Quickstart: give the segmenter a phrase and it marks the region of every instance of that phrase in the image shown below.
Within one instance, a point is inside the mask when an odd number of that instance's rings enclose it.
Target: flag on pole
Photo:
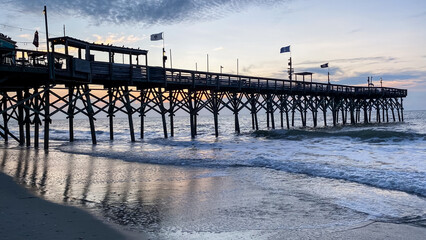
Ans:
[[[280,49],[280,53],[283,53],[290,52],[290,46],[285,46],[287,47],[283,47]]]
[[[38,31],[36,31],[34,35],[33,45],[37,47],[39,47],[39,40]]]
[[[319,66],[322,68],[328,68],[328,63],[326,63]]]
[[[154,41],[163,40],[163,32],[155,34],[153,34],[151,36],[151,41]]]

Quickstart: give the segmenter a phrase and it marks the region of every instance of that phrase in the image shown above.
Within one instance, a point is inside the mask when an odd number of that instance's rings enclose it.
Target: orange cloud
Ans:
[[[91,35],[96,39],[94,40],[87,40],[90,42],[94,42],[99,44],[104,43],[102,44],[122,45],[127,45],[131,44],[136,43],[144,39],[145,38],[141,38],[132,34],[127,36],[123,35],[120,36],[116,34],[111,34],[111,33],[106,36],[103,36],[96,34]]]

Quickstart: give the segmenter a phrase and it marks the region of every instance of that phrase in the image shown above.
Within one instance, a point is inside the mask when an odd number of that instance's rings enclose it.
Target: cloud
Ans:
[[[102,36],[97,34],[94,34],[92,35],[94,39],[90,39],[87,41],[91,42],[109,44],[124,44],[135,43],[140,41],[143,39],[133,35],[122,35],[120,36],[116,34],[111,34],[111,33],[106,36]]]
[[[252,74],[254,69],[257,67],[253,64],[250,65],[246,66],[243,66],[242,68],[242,72],[244,72],[246,74]]]
[[[34,12],[34,9],[40,9],[47,1],[48,11],[73,15],[76,14],[83,17],[88,17],[98,24],[106,22],[120,24],[142,23],[148,25],[154,25],[159,24],[163,25],[172,24],[193,20],[208,20],[215,19],[229,15],[233,13],[240,12],[251,6],[271,6],[280,3],[286,2],[286,0],[112,0],[108,1],[102,0],[75,0],[71,1],[55,0],[46,1],[46,0],[14,0],[7,3],[25,11]]]
[[[426,80],[424,77],[426,73],[425,71],[404,71],[406,72],[385,73],[387,74],[376,75],[373,73],[369,72],[355,73],[355,75],[346,77],[341,77],[338,81],[339,84],[354,85],[367,85],[367,77],[373,76],[373,82],[378,85],[381,77],[382,78],[384,87],[392,87],[401,88],[416,89],[420,88],[426,90],[425,85],[426,87]]]
[[[348,34],[352,34],[357,33],[362,31],[362,29],[360,28],[355,28],[357,29],[352,29],[352,30],[348,32]]]
[[[390,57],[380,56],[378,57],[364,57],[335,59],[328,60],[331,66],[333,62],[334,63],[347,63],[366,62],[381,62],[379,63],[388,62],[392,62],[397,60],[398,59],[394,57]],[[328,61],[307,61],[299,63],[301,65],[322,64]]]
[[[324,74],[326,75],[328,71],[329,71],[331,75],[340,75],[344,74],[344,71],[339,67],[335,66],[331,67],[331,66],[327,69],[321,69],[319,65],[317,66],[319,67],[303,68],[299,68],[298,67],[297,72],[311,72],[315,74]]]
[[[220,51],[224,49],[224,47],[220,46],[221,47],[214,48],[213,51]]]
[[[28,40],[33,40],[33,36],[29,34],[21,34],[19,35],[18,36],[18,37]]]

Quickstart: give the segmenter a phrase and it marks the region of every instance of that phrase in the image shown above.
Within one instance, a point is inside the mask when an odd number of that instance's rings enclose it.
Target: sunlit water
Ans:
[[[47,154],[42,150],[17,147],[15,143],[1,144],[0,169],[37,194],[51,201],[73,205],[88,209],[97,216],[136,232],[144,232],[158,238],[204,238],[231,237],[279,238],[280,231],[331,231],[351,228],[373,221],[380,221],[424,225],[426,218],[426,111],[407,111],[404,123],[376,124],[315,129],[311,128],[286,130],[280,128],[279,118],[276,124],[279,129],[267,131],[265,120],[261,119],[260,125],[264,130],[252,131],[250,115],[241,115],[242,134],[236,135],[234,130],[233,116],[220,116],[220,137],[215,139],[212,116],[199,116],[198,134],[195,139],[190,139],[189,117],[179,117],[175,119],[175,137],[164,140],[160,116],[146,119],[145,138],[130,143],[127,119],[115,119],[114,140],[109,140],[108,119],[97,119],[96,124],[98,142],[95,146],[91,144],[88,120],[75,120],[75,143],[68,143],[68,121],[55,119],[51,128],[52,146]],[[139,136],[139,123],[135,116],[136,137]]]

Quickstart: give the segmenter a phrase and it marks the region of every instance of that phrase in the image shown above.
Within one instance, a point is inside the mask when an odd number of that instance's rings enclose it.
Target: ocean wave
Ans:
[[[306,162],[283,161],[279,161],[259,158],[248,162],[245,164],[240,163],[233,166],[239,167],[243,166],[250,167],[260,167],[273,169],[292,173],[305,174],[310,176],[344,180],[389,190],[395,190],[426,197],[426,172],[413,172],[390,170],[345,166],[338,166],[330,164]]]
[[[362,140],[363,141],[385,141],[389,140],[394,141],[402,141],[407,140],[412,141],[419,140],[423,141],[426,140],[426,134],[417,133],[411,132],[405,132],[390,130],[366,129],[360,129],[353,128],[349,129],[317,129],[313,130],[311,129],[301,130],[297,129],[287,130],[261,130],[252,132],[251,135],[254,137],[261,137],[269,139],[303,140],[310,138],[324,138],[341,137],[345,137]]]

